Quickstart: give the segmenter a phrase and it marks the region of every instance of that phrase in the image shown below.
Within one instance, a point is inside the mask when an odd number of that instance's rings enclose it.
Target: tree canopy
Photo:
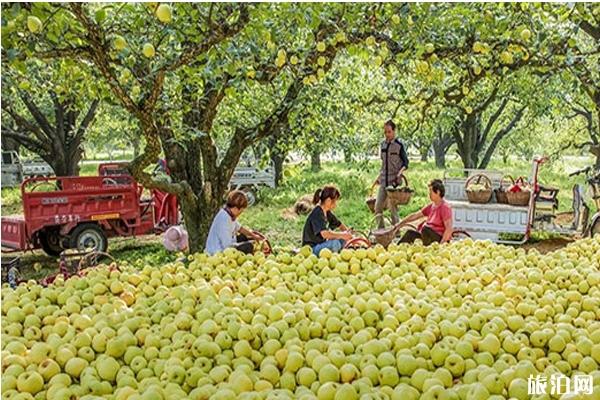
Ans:
[[[443,166],[445,153],[454,147],[466,167],[485,167],[498,148],[527,127],[552,113],[559,118],[575,117],[585,123],[586,135],[577,145],[589,144],[592,150],[599,147],[600,99],[598,68],[600,12],[599,4],[481,3],[333,3],[173,3],[15,3],[2,5],[2,64],[4,85],[3,96],[11,107],[12,129],[27,105],[28,96],[50,111],[53,97],[69,103],[62,107],[84,117],[89,106],[101,102],[101,112],[119,107],[124,126],[142,135],[144,142],[129,169],[145,185],[174,193],[180,198],[193,249],[201,247],[209,223],[220,204],[236,165],[245,149],[261,145],[268,150],[273,161],[282,161],[291,147],[316,155],[325,149],[342,150],[350,159],[355,151],[365,152],[378,141],[383,121],[396,118],[403,139],[426,155],[433,147],[439,166]],[[164,155],[172,172],[172,182],[154,180],[144,169]],[[35,130],[20,128],[16,134],[35,140]],[[75,122],[75,133],[87,120]]]

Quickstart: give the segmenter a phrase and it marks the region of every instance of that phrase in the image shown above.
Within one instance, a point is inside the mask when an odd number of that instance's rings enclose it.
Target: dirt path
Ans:
[[[541,253],[544,254],[550,252],[555,251],[566,246],[571,243],[573,243],[576,239],[560,237],[562,238],[554,238],[532,243],[527,243],[521,246],[519,246],[527,250],[535,248]]]

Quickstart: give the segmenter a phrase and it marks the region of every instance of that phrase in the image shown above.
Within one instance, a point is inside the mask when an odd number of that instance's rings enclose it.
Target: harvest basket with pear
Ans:
[[[483,204],[488,203],[492,196],[492,183],[490,179],[486,175],[482,174],[475,174],[468,179],[465,183],[465,191],[468,199],[470,203]]]

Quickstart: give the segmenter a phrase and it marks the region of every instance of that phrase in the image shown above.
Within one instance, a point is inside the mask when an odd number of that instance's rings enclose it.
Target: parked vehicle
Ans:
[[[2,152],[1,175],[1,179],[0,183],[2,187],[15,187],[19,185],[23,180],[23,174],[22,167],[20,161],[16,152],[12,151]]]
[[[249,206],[255,204],[257,200],[256,193],[261,186],[266,186],[271,188],[275,188],[275,177],[274,168],[270,166],[264,169],[260,169],[255,166],[239,166],[235,169],[230,181],[229,186],[230,190],[236,189],[244,191],[248,199]]]
[[[30,160],[21,160],[17,152],[13,151],[2,151],[1,182],[1,187],[14,187],[20,185],[23,179],[34,177],[42,177],[55,175],[50,165],[40,159]]]
[[[107,238],[117,236],[135,236],[160,232],[166,227],[178,223],[178,213],[160,212],[168,208],[164,204],[169,201],[169,196],[160,196],[153,192],[149,198],[142,198],[143,188],[128,174],[106,174],[111,165],[101,164],[99,168],[100,176],[72,177],[46,177],[26,179],[21,185],[23,215],[2,217],[1,222],[2,237],[1,242],[3,248],[19,251],[41,248],[49,255],[58,256],[65,248],[76,248],[82,250],[91,248],[103,252],[108,246]]]
[[[54,171],[50,165],[41,159],[37,158],[37,159],[23,161],[22,165],[23,167],[23,174],[25,178],[50,176],[54,175]]]
[[[444,181],[446,189],[446,198],[453,208],[453,225],[457,229],[466,231],[474,239],[488,239],[497,243],[512,244],[522,244],[528,241],[533,230],[577,236],[593,235],[600,232],[600,212],[590,218],[589,207],[586,203],[583,188],[579,185],[573,186],[573,209],[569,214],[574,215],[571,224],[567,226],[556,222],[558,205],[557,200],[558,189],[543,185],[539,181],[539,167],[548,159],[544,157],[537,157],[533,159],[531,175],[528,180],[532,190],[527,205],[500,204],[494,194],[489,202],[480,204],[467,201],[465,184],[471,176],[482,174],[489,178],[494,189],[498,189],[505,174],[500,171],[467,169],[457,170],[445,170]],[[600,211],[600,173],[591,173],[591,169],[586,169],[570,175],[585,172],[596,206]]]
[[[537,228],[542,230],[568,234],[576,233],[580,233],[584,236],[593,236],[600,233],[600,171],[591,167],[587,167],[568,174],[571,177],[584,174],[587,186],[587,190],[583,185],[575,184],[572,189],[572,210],[567,212],[557,213],[558,203],[557,197],[558,189],[553,188],[541,187],[536,204],[537,204],[534,222]],[[541,207],[540,199],[545,201],[546,207]],[[592,216],[592,203],[595,207],[595,212]]]

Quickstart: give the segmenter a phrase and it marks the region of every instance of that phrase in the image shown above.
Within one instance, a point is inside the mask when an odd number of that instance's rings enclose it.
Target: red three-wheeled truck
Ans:
[[[47,254],[57,256],[65,249],[74,248],[82,250],[91,248],[103,252],[107,249],[107,238],[116,236],[129,237],[162,232],[168,227],[178,223],[180,219],[177,200],[174,195],[155,190],[146,190],[127,172],[125,163],[105,163],[99,165],[98,176],[64,177],[44,177],[27,179],[21,185],[23,215],[13,216],[3,216],[1,220],[1,242],[3,251],[21,251],[42,248]]]

